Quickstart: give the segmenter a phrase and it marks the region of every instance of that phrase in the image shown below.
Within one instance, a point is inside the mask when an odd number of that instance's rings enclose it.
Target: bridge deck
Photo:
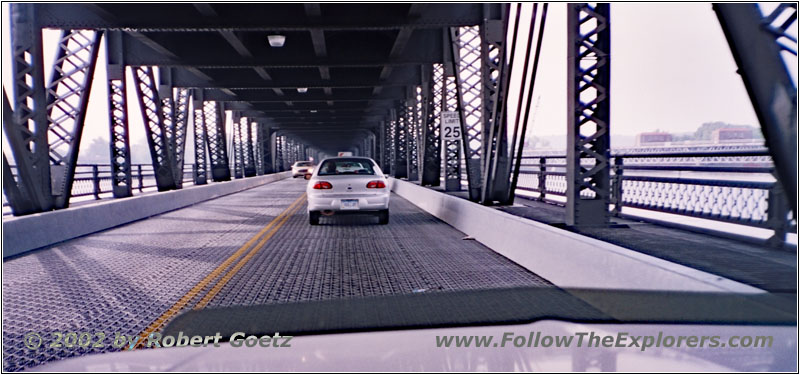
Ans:
[[[472,240],[465,240],[462,233],[417,208],[397,195],[392,198],[390,225],[380,226],[375,218],[356,216],[323,218],[321,226],[309,227],[305,213],[304,180],[284,180],[66,242],[6,261],[3,266],[3,317],[4,371],[20,370],[57,359],[112,350],[108,344],[116,334],[135,335],[158,329],[178,312],[193,308],[262,304],[281,302],[480,288],[540,285],[550,287],[550,283]],[[61,348],[30,350],[23,345],[27,332],[38,332],[46,343],[52,342],[53,332],[106,333],[106,346],[101,348]]]

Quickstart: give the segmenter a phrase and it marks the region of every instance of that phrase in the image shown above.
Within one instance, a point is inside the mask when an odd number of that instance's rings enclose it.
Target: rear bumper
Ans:
[[[350,197],[346,198],[320,197],[308,196],[308,211],[323,211],[352,212],[375,211],[388,209],[389,205],[389,193],[385,195],[379,195],[363,197]],[[358,209],[351,209],[341,210],[341,199],[359,199]]]

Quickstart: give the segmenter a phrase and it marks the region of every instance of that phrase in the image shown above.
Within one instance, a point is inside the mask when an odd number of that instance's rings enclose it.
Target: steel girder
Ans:
[[[256,133],[257,144],[256,148],[258,152],[258,174],[266,174],[273,173],[272,156],[270,144],[270,140],[271,130],[262,122],[258,122],[257,125],[257,135]]]
[[[415,181],[419,179],[419,162],[418,158],[419,154],[419,134],[421,117],[420,112],[422,107],[421,90],[419,86],[413,86],[409,95],[409,100],[407,100],[405,108],[406,138],[407,166],[407,177],[409,181]]]
[[[49,128],[48,136],[51,165],[52,187],[56,209],[68,207],[87,108],[102,32],[63,30],[60,38],[52,73],[47,89],[47,105]]]
[[[160,100],[151,67],[135,67],[133,77],[140,108],[144,122],[149,147],[158,191],[172,190],[176,188],[175,179],[173,172],[173,153],[170,149],[170,141],[162,117],[167,106]]]
[[[47,139],[48,127],[46,94],[44,81],[41,32],[33,4],[11,4],[10,9],[12,26],[11,31],[13,87],[13,113],[4,91],[3,125],[17,168],[17,183],[12,179],[4,185],[13,214],[20,215],[50,210],[56,205],[52,195],[49,156],[49,148]],[[11,175],[11,171],[4,154],[4,174]],[[15,189],[11,184],[18,184]]]
[[[232,126],[233,130],[232,141],[233,162],[234,178],[244,178],[244,159],[245,155],[242,132],[242,120],[246,121],[246,118],[241,118],[239,112],[235,111],[233,113],[233,122]]]
[[[423,135],[421,159],[421,177],[420,181],[421,185],[434,186],[440,186],[441,164],[441,141],[440,136],[441,118],[441,114],[444,104],[444,69],[443,64],[435,64],[426,72],[430,78],[426,80],[424,86],[426,89],[425,96],[428,100],[425,100],[426,112],[424,118],[424,131]]]
[[[206,151],[207,136],[204,115],[204,98],[202,89],[193,89],[192,96],[193,131],[194,137],[194,160],[193,177],[194,185],[205,185],[208,181],[208,163]]]
[[[431,3],[412,17],[408,17],[408,4],[341,4],[323,3],[320,13],[336,12],[337,17],[317,17],[309,20],[307,14],[302,10],[303,4],[255,4],[219,3],[211,4],[217,13],[236,14],[236,17],[221,18],[212,25],[206,17],[199,17],[196,8],[190,3],[116,4],[96,3],[92,4],[40,3],[39,7],[44,10],[42,20],[45,27],[58,28],[122,29],[143,32],[155,31],[204,32],[220,30],[272,32],[281,31],[306,31],[310,29],[329,31],[364,31],[412,29],[425,29],[474,24],[480,21],[480,4],[474,3],[453,4]]]
[[[480,203],[485,204],[493,204],[498,201],[505,202],[508,196],[510,170],[509,149],[507,133],[507,125],[505,113],[508,82],[507,55],[506,45],[508,22],[509,4],[486,7],[486,19],[482,25],[481,34],[482,75],[481,79],[483,87],[482,160],[481,192]]]
[[[276,172],[281,172],[285,170],[283,163],[283,137],[281,136],[275,135],[275,153],[274,151],[275,158],[274,160]]]
[[[204,126],[209,154],[212,180],[216,182],[223,181],[227,181],[231,179],[226,140],[225,119],[224,112],[221,103],[206,100],[203,105],[204,119]]]
[[[407,106],[401,106],[398,113],[394,110],[391,111],[391,116],[394,123],[394,133],[393,137],[394,141],[394,178],[408,178],[408,173],[407,136],[408,125],[406,121],[408,111]]]
[[[244,143],[243,171],[245,177],[251,177],[256,175],[256,161],[254,153],[254,138],[253,133],[255,129],[254,123],[244,116],[240,122],[241,126],[241,130],[244,136],[242,140]]]
[[[132,195],[132,185],[131,156],[127,102],[127,91],[126,68],[124,62],[124,53],[121,31],[110,31],[105,33],[109,113],[109,140],[112,192],[115,198],[128,197]]]
[[[461,168],[462,160],[461,156],[462,150],[462,140],[449,140],[444,142],[444,169],[445,191],[461,191],[462,172]],[[456,79],[452,61],[445,63],[443,71],[444,86],[442,89],[442,104],[445,111],[456,111],[461,112]],[[460,115],[462,122],[462,135],[463,133],[463,120],[464,116]]]
[[[470,200],[479,201],[481,192],[481,174],[483,146],[483,103],[482,66],[482,55],[481,26],[451,28],[451,48],[455,68],[456,86],[461,120],[462,136],[462,142],[467,171],[468,189]]]
[[[791,208],[797,216],[797,91],[781,55],[783,51],[797,55],[797,39],[786,32],[797,28],[797,5],[784,3],[777,6],[769,15],[763,16],[756,4],[728,4],[718,3],[713,6],[721,25],[758,118],[775,166],[779,181],[787,195]]]
[[[383,120],[377,128],[376,126],[375,151],[375,157],[374,159],[384,173],[386,173],[385,162],[384,157],[385,159],[385,126]]]
[[[609,3],[592,6],[586,3],[568,4],[568,107],[567,162],[567,188],[566,223],[571,226],[594,225],[606,225],[609,220],[608,206],[610,198],[610,130],[609,126],[610,94],[609,90],[610,76],[610,40]]]
[[[385,173],[393,176],[396,169],[394,164],[395,162],[395,123],[391,115],[391,111],[389,116],[387,116],[387,120],[383,122],[384,134],[384,166],[383,168]]]
[[[183,88],[173,89],[174,93],[174,97],[172,101],[173,111],[173,121],[171,124],[171,129],[168,133],[170,136],[170,145],[173,151],[174,158],[173,171],[176,187],[181,188],[183,183],[185,152],[185,145],[188,127],[189,112],[190,90]]]

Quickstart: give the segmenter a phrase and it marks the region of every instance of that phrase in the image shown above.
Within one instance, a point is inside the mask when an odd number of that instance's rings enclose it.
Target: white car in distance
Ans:
[[[294,178],[308,174],[313,172],[314,166],[313,162],[309,161],[297,161],[292,165],[291,169],[292,173],[292,177]]]
[[[364,157],[335,157],[323,160],[311,175],[305,175],[308,180],[307,190],[309,221],[310,225],[318,225],[321,215],[329,216],[336,214],[373,214],[377,216],[380,224],[388,224],[389,218],[389,206],[390,192],[388,180],[374,160]]]

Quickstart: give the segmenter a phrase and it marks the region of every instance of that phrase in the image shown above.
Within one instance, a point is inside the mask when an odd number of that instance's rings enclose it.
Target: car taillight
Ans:
[[[313,189],[332,189],[332,184],[328,182],[324,181],[318,181],[313,187]]]
[[[369,181],[366,187],[369,188],[385,188],[386,186],[384,182],[379,180],[375,180],[375,181]]]

